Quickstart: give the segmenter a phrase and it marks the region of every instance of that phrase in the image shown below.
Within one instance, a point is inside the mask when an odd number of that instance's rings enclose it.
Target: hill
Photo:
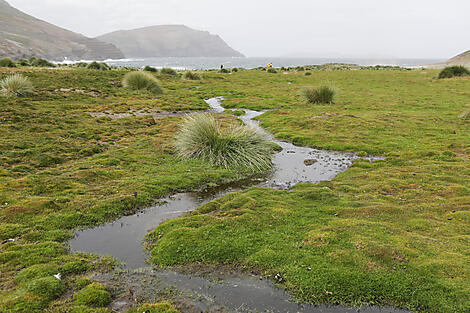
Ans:
[[[470,66],[470,50],[456,56],[452,58],[447,61],[448,64],[457,65],[461,65]]]
[[[123,30],[117,31],[97,37],[99,40],[116,45],[128,58],[138,57],[243,57],[243,54],[233,49],[217,35],[213,35],[206,31],[200,31],[192,29],[183,25],[161,25],[129,30]]]
[[[125,57],[121,51],[112,44],[102,42],[96,39],[88,38],[84,36],[56,26],[28,15],[12,7],[5,0],[0,0],[0,58],[5,57],[9,57],[14,59],[23,58],[28,58],[34,56],[59,61],[65,58],[73,60],[92,59],[92,60],[117,59]]]

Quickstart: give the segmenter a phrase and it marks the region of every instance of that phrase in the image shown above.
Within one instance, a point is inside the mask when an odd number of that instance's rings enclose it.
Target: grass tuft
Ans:
[[[466,67],[462,66],[451,66],[443,69],[439,74],[438,78],[440,79],[456,77],[469,76],[470,76],[470,72]]]
[[[186,71],[183,75],[183,80],[200,80],[202,79],[200,75],[197,73],[190,71]]]
[[[149,66],[145,66],[143,70],[148,72],[152,72],[155,73],[159,71],[154,67]]]
[[[232,125],[226,128],[222,128],[218,121],[211,114],[205,113],[187,117],[176,137],[175,147],[180,157],[191,159],[189,158],[202,159],[208,161],[213,165],[220,166],[227,168],[241,168],[256,172],[263,172],[268,170],[272,167],[271,156],[272,150],[268,136],[248,126],[236,126]]]
[[[96,62],[89,63],[87,67],[88,69],[101,70],[105,71],[110,69],[108,65],[105,63],[99,63],[95,61]]]
[[[13,74],[15,75],[8,76],[0,81],[0,94],[1,94],[7,97],[22,97],[27,96],[33,94],[34,89],[32,84],[28,78],[23,76],[19,74]]]
[[[129,73],[124,76],[123,83],[123,87],[134,90],[145,90],[150,92],[154,94],[162,94],[163,90],[159,82],[152,74],[145,72],[138,71],[134,71]]]
[[[322,86],[318,87],[314,87],[306,88],[302,91],[302,93],[307,102],[313,104],[329,104],[334,103],[334,99],[336,94],[336,90],[334,88],[327,86]]]
[[[177,74],[177,73],[174,69],[170,68],[163,68],[160,70],[160,74],[163,75],[167,75],[176,76]]]

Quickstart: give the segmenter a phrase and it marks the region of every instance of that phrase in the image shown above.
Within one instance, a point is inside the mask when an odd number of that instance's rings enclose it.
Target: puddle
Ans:
[[[346,171],[358,157],[352,153],[332,152],[296,146],[290,143],[272,139],[284,149],[273,156],[274,170],[271,174],[244,180],[202,192],[193,192],[176,194],[161,200],[163,204],[144,209],[138,213],[95,228],[77,231],[74,239],[70,241],[70,250],[104,255],[108,254],[125,263],[124,267],[129,270],[140,269],[140,274],[128,272],[127,276],[121,278],[119,285],[129,284],[142,274],[133,288],[142,289],[142,293],[160,284],[162,289],[172,286],[191,295],[184,298],[201,310],[209,310],[219,306],[224,307],[231,312],[250,312],[254,311],[287,312],[334,312],[338,313],[355,312],[380,312],[384,313],[405,311],[372,307],[361,309],[346,307],[317,307],[310,305],[300,305],[291,301],[288,293],[275,287],[271,282],[250,277],[225,277],[216,281],[196,276],[181,274],[167,270],[154,271],[150,269],[141,269],[149,266],[146,262],[147,256],[142,247],[142,240],[148,232],[153,230],[163,221],[180,216],[196,209],[203,204],[232,192],[242,191],[250,187],[265,187],[279,189],[289,189],[296,184],[304,182],[316,183],[333,179],[340,173]],[[246,124],[263,131],[254,118],[264,113],[243,108],[246,114],[239,118]],[[213,112],[221,113],[225,110],[221,105],[222,98],[214,98],[206,101]],[[155,276],[154,284],[145,288],[145,281],[151,281],[150,276]],[[113,303],[119,302],[122,307],[126,307],[126,301],[116,299]],[[369,161],[378,159],[370,156]]]
[[[292,301],[290,295],[285,291],[276,287],[270,280],[262,279],[254,275],[237,275],[227,274],[204,276],[188,275],[170,271],[157,271],[149,269],[145,269],[140,271],[119,273],[114,275],[109,274],[93,277],[93,279],[107,284],[117,296],[111,307],[114,310],[121,312],[133,306],[136,302],[158,302],[159,293],[163,290],[170,290],[175,288],[179,291],[174,296],[177,305],[184,307],[189,312],[253,312],[314,313],[408,313],[404,310],[389,308],[367,307],[357,308],[341,306],[316,306],[309,304],[300,304]]]

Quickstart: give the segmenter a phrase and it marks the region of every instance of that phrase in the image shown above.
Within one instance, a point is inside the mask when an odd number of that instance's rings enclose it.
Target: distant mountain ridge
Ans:
[[[0,0],[0,58],[7,57],[16,59],[20,58],[39,57],[51,60],[61,61],[65,58],[73,60],[81,60],[85,59],[94,60],[117,59],[124,58],[124,54],[114,45],[81,35],[56,26],[28,15],[12,7],[5,0]]]
[[[120,30],[97,37],[99,40],[116,45],[125,55],[128,58],[165,57],[244,57],[244,55],[232,48],[217,35],[213,35],[206,31],[195,30],[183,25],[159,25],[130,30]]]

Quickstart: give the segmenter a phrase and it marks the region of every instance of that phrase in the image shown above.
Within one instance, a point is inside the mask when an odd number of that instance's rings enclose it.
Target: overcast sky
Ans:
[[[6,0],[13,6],[36,17],[76,32],[92,37],[116,30],[163,24],[184,24],[190,27],[218,34],[230,45],[248,56],[275,56],[296,55],[320,57],[376,57],[419,58],[449,58],[470,48],[470,0],[464,0],[196,0]]]

